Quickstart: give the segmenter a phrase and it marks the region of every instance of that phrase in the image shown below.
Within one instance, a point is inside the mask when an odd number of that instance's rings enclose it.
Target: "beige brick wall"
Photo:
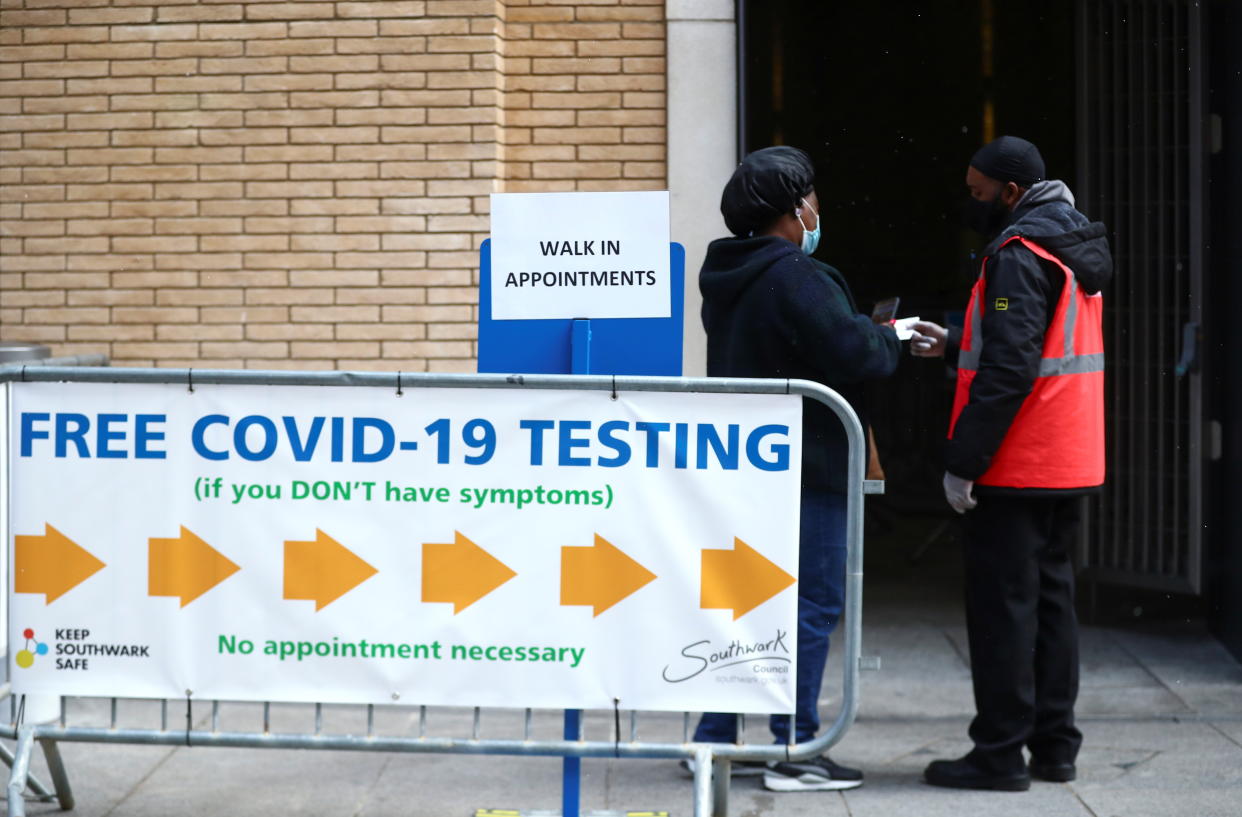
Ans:
[[[502,49],[501,190],[512,192],[536,191],[655,190],[666,188],[665,29],[663,0],[590,3],[506,3]]]
[[[47,343],[58,354],[104,352],[116,365],[473,371],[477,312],[477,248],[488,232],[488,194],[494,191],[663,189],[666,183],[663,3],[628,0],[551,5],[515,0],[384,0],[380,2],[191,2],[175,0],[0,0],[0,339]]]

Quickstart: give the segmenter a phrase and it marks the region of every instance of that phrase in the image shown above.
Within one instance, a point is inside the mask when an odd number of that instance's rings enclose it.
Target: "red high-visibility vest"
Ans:
[[[1013,236],[1000,246],[1016,241],[1060,270],[1066,277],[1054,315],[1045,335],[1038,375],[986,472],[976,480],[976,484],[1020,488],[1064,489],[1101,486],[1105,473],[1103,397],[1104,388],[1103,299],[1099,294],[1085,295],[1070,268],[1052,254],[1025,237]],[[960,414],[970,398],[970,388],[977,370],[984,339],[981,330],[984,308],[1003,308],[1004,304],[987,304],[985,299],[987,263],[991,257],[985,257],[967,308],[959,358],[955,397],[948,434],[951,440]]]

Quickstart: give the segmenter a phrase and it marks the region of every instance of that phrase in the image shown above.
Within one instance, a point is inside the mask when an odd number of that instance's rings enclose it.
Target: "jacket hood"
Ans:
[[[734,303],[751,284],[776,262],[789,255],[803,256],[801,249],[788,240],[775,236],[758,236],[754,237],[734,237],[718,239],[709,244],[700,272],[699,285],[705,300],[714,302],[725,308]]]
[[[1034,184],[1019,202],[1007,227],[989,245],[984,254],[991,255],[1009,238],[1016,235],[1026,238],[1046,249],[1069,267],[1086,293],[1091,294],[1099,292],[1113,276],[1113,265],[1105,225],[1100,222],[1091,222],[1075,208],[1073,194],[1065,184],[1057,179]]]

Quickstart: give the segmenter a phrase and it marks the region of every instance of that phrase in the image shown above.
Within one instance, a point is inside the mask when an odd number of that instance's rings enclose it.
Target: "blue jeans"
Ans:
[[[796,696],[794,723],[796,744],[813,739],[820,726],[817,704],[829,647],[829,635],[835,627],[843,610],[846,557],[846,495],[804,490],[801,496]],[[704,713],[695,731],[694,741],[732,743],[737,739],[737,715],[724,713]],[[771,715],[770,728],[778,743],[789,743],[789,716]]]

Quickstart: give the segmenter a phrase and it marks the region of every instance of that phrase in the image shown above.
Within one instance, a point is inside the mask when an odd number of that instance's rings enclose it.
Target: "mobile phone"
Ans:
[[[871,315],[873,322],[880,324],[886,324],[896,319],[897,314],[900,302],[900,298],[895,296],[881,300],[875,306]]]

